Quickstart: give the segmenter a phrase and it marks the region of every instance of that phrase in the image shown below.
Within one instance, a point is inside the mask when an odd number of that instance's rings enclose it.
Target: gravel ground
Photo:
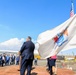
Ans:
[[[16,66],[14,65],[12,66],[0,67],[0,75],[20,75],[20,72],[18,70],[19,66]],[[33,66],[34,69],[33,69],[31,73],[33,73],[30,75],[48,75],[50,74],[46,71],[46,67],[44,66]],[[72,70],[62,69],[58,68],[60,69],[57,69],[57,75],[75,75],[75,74]],[[26,75],[26,73],[24,74]]]
[[[33,69],[34,68],[31,73],[33,73],[30,75],[49,75],[49,74],[46,70],[47,67],[46,66],[47,61],[45,60],[38,60],[38,65],[37,66],[33,65]],[[12,65],[10,66],[0,67],[0,75],[20,75],[20,72],[18,71],[19,67],[20,66]],[[60,67],[61,63],[57,63],[58,68],[57,69],[57,75],[76,75],[74,71],[72,70],[66,69],[64,65],[64,67]],[[76,67],[74,64],[73,63],[74,67]],[[26,73],[24,74],[26,75]]]

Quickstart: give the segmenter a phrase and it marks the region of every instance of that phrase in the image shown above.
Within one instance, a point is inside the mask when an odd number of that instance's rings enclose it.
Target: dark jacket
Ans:
[[[25,41],[21,48],[20,53],[21,53],[21,57],[27,59],[34,59],[34,52],[35,46],[33,42],[31,41],[27,41],[26,43]]]

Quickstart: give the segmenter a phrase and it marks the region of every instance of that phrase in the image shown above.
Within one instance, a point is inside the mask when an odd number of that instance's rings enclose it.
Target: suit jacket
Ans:
[[[22,46],[20,51],[21,55],[22,58],[27,59],[34,59],[34,52],[35,46],[33,42],[31,41],[26,41],[28,42],[24,42]]]

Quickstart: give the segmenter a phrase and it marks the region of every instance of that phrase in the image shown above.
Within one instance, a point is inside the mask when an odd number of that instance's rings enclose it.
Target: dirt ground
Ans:
[[[15,66],[12,66],[0,67],[0,75],[20,75],[20,72],[18,70],[19,67],[14,65]],[[33,67],[32,74],[33,75],[48,75],[50,74],[46,71],[46,67],[42,66],[35,66],[37,67]],[[57,69],[57,75],[76,75],[73,71],[65,69]]]

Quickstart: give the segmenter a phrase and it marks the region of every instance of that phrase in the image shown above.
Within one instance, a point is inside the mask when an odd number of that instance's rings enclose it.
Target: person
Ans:
[[[56,55],[52,56],[51,55],[51,60],[55,61],[54,62],[53,66],[52,67],[53,74],[56,75],[57,73],[56,61],[57,57]]]
[[[2,64],[2,55],[0,55],[0,67]]]
[[[10,64],[13,65],[13,55],[11,55],[10,60],[11,60]]]
[[[10,65],[12,64],[12,55],[10,54],[9,66]]]
[[[19,56],[19,67],[18,71],[20,71],[21,63],[21,56]]]
[[[6,65],[9,65],[10,58],[9,55],[6,55]]]
[[[19,52],[19,53],[21,57],[21,62],[20,66],[21,64],[20,71],[20,75],[25,75],[25,72],[27,68],[27,75],[31,75],[32,64],[34,59],[34,52],[35,46],[33,42],[30,40],[32,40],[30,36],[28,36],[26,40],[26,42],[24,42]]]
[[[34,60],[34,65],[37,66],[37,63],[38,59],[36,57]]]
[[[15,60],[16,58],[14,54],[12,56],[12,60],[13,64],[15,64]]]
[[[5,59],[6,61],[5,56],[4,54],[2,57],[2,68],[6,62]]]
[[[16,65],[19,65],[20,58],[17,54],[16,59]]]
[[[50,73],[50,75],[56,75],[57,74],[56,71],[56,62],[57,56],[55,55],[53,56],[51,56],[48,60],[49,65],[48,63],[48,65]]]
[[[50,72],[50,67],[49,62],[49,58],[47,58],[47,66],[46,64],[47,68],[46,70],[49,72]]]

